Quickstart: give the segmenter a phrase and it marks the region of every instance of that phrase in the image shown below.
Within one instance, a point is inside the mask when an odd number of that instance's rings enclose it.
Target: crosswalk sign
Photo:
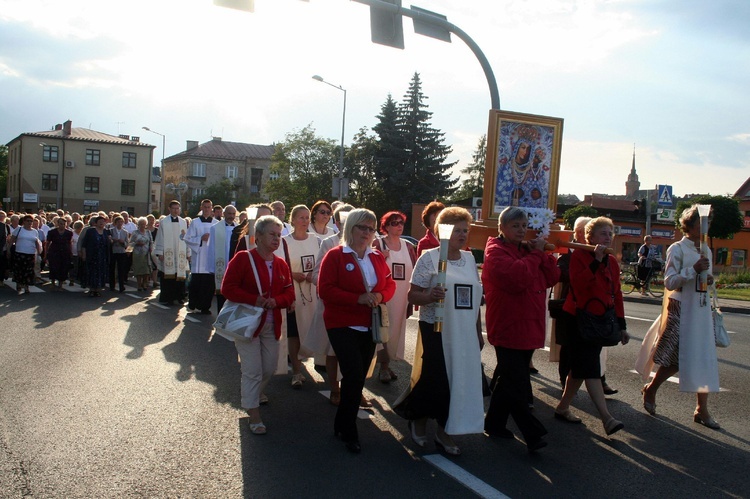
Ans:
[[[671,207],[673,203],[672,196],[672,185],[657,185],[658,198],[657,202],[659,206],[667,206]]]

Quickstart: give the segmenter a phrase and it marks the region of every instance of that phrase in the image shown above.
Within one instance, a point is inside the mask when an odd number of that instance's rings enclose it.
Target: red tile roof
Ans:
[[[166,158],[165,161],[190,157],[191,158],[221,159],[230,160],[244,160],[248,158],[263,159],[270,159],[275,149],[275,145],[262,145],[224,141],[219,138],[214,138],[213,140],[199,145],[198,146]]]

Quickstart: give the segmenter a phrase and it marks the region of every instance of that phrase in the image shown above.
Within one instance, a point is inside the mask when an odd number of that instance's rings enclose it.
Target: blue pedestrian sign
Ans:
[[[673,205],[672,194],[672,185],[657,185],[658,198],[657,202],[659,206],[666,206],[670,207]]]

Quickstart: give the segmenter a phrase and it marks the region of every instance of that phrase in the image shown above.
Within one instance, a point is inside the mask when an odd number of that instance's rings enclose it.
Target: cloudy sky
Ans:
[[[370,43],[369,7],[349,0],[256,0],[253,14],[213,6],[212,0],[131,0],[124,2],[93,0],[0,0],[0,142],[6,143],[21,133],[46,130],[70,118],[74,125],[113,134],[136,135],[157,146],[154,163],[161,159],[161,137],[142,130],[143,125],[166,135],[166,156],[185,150],[185,140],[208,141],[213,135],[231,141],[265,144],[282,141],[286,133],[310,124],[324,137],[340,140],[343,92],[311,79],[315,73],[347,90],[346,144],[361,127],[372,127],[389,92],[400,101],[414,72],[420,72],[434,127],[442,129],[460,168],[467,165],[481,135],[487,132],[490,95],[481,66],[466,45],[455,36],[451,44],[414,34],[410,19],[404,19],[405,51]],[[750,175],[750,1],[741,0],[424,0],[417,6],[442,14],[476,41],[489,60],[498,82],[501,109],[564,118],[564,125],[559,192],[582,196],[593,192],[623,194],[635,143],[637,168],[642,188],[671,183],[677,196],[689,193],[733,194]]]

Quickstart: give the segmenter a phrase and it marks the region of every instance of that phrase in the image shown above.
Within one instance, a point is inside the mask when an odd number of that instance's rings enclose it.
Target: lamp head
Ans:
[[[317,75],[313,75],[312,77],[313,79],[318,81],[323,82],[324,80],[321,76]]]

